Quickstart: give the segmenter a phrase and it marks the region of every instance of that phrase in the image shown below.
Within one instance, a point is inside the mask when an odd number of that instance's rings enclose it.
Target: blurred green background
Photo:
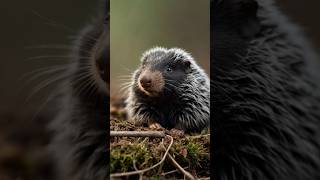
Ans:
[[[178,47],[189,51],[202,67],[209,73],[210,51],[210,0],[111,0],[111,11],[110,15],[111,19],[110,29],[111,57],[111,95],[119,95],[119,86],[126,81],[121,80],[123,75],[130,75],[138,66],[142,53],[146,50],[155,46],[172,47]]]

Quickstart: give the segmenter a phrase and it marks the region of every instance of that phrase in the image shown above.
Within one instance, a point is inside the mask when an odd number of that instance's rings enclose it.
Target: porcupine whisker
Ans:
[[[119,92],[120,90],[120,93],[123,93],[128,94],[131,87],[133,87],[133,85],[128,85],[128,86],[120,88]]]
[[[24,74],[20,77],[19,81],[21,81],[27,78],[27,83],[28,82],[32,81],[32,80],[36,79],[36,78],[46,74],[52,74],[56,72],[65,70],[69,67],[68,66],[62,65],[56,65],[54,66],[39,68],[30,72],[28,72]],[[28,77],[29,77],[31,78],[28,79]]]
[[[88,97],[92,97],[98,89],[98,86],[97,86],[95,81],[92,79],[91,78],[91,82],[90,80],[87,86],[88,91],[87,89],[87,91]]]
[[[131,79],[119,79],[119,81],[122,81],[127,82],[133,80]]]
[[[124,88],[130,85],[132,85],[132,82],[125,82],[127,83],[122,83],[120,86],[120,88]]]
[[[67,77],[67,75],[66,74],[62,74],[62,75],[50,78],[51,79],[47,79],[42,81],[34,88],[33,89],[30,94],[26,99],[26,103],[27,102],[37,93],[41,90],[47,87],[52,84],[62,80],[63,79]]]
[[[126,75],[119,75],[119,77],[132,77],[134,73],[135,72],[130,71],[130,73]]]
[[[80,83],[76,85],[78,86],[76,87],[78,87],[76,91],[77,91],[78,95],[85,94],[86,94],[88,90],[88,85],[92,82],[90,81],[94,81],[94,80],[92,77],[91,79],[92,75],[89,71],[84,71],[84,72],[77,74],[76,79],[75,81],[70,84],[74,84],[73,85],[76,83]]]
[[[28,49],[53,49],[66,50],[68,51],[73,49],[75,48],[71,45],[59,44],[40,44],[38,45],[26,46],[23,48]]]
[[[23,61],[41,60],[50,60],[48,59],[58,61],[63,61],[71,59],[74,56],[70,55],[61,55],[63,56],[55,55],[45,55],[41,56],[37,56],[28,58]]]

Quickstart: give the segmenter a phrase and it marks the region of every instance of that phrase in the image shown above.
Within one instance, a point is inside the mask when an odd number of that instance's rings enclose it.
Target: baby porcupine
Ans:
[[[138,124],[148,124],[159,123],[162,127],[170,129],[173,128],[188,132],[196,132],[210,126],[210,80],[203,70],[197,64],[191,55],[182,49],[176,48],[167,49],[165,48],[157,47],[149,50],[144,53],[141,59],[141,65],[134,73],[132,79],[132,85],[129,91],[129,96],[127,99],[127,108],[129,119],[133,120]]]

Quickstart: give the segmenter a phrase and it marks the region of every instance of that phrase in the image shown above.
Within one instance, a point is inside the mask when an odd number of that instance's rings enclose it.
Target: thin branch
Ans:
[[[162,138],[165,137],[165,133],[161,131],[110,131],[110,136],[113,137],[158,137]]]
[[[210,136],[210,134],[200,134],[202,135],[190,136],[185,136],[188,138],[193,139],[200,138],[208,136]]]
[[[185,175],[188,179],[195,180],[196,178],[187,171],[180,166],[170,154],[168,154],[168,158],[170,159],[172,163],[181,173]]]
[[[136,161],[137,160],[133,159],[133,166],[136,171],[140,171],[139,170],[136,165]],[[143,178],[143,173],[140,173],[139,176],[139,180],[142,180]]]
[[[164,176],[174,173],[178,171],[177,169],[170,171],[161,173],[161,176]],[[185,167],[182,169],[186,169],[189,167]]]
[[[167,156],[168,154],[169,156],[169,151],[171,147],[173,144],[173,137],[169,135],[165,135],[169,137],[170,137],[170,143],[162,159],[161,160],[161,161],[154,165],[148,168],[142,170],[126,172],[122,173],[115,173],[110,175],[111,178],[126,176],[129,176],[139,174],[143,174],[143,173],[148,171],[158,166],[163,163]],[[163,144],[163,139],[162,142]]]
[[[198,180],[210,180],[210,177],[203,177],[205,178],[201,178]]]
[[[158,171],[157,175],[158,174],[160,174],[162,170],[164,163],[163,163],[159,166]]]

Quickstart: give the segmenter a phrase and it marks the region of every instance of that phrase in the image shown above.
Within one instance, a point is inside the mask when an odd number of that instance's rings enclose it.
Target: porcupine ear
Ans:
[[[256,0],[213,0],[213,11],[215,20],[213,21],[219,21],[224,23],[217,23],[222,24],[225,28],[229,28],[237,30],[240,34],[242,36],[249,39],[255,36],[260,30],[260,24],[259,20],[257,16],[258,8],[258,4]]]
[[[191,64],[192,63],[188,60],[184,60],[178,59],[176,62],[182,65],[184,69],[189,69]]]
[[[187,61],[184,61],[184,65],[186,69],[187,67],[189,69],[191,65],[191,62],[189,60],[185,60]]]
[[[191,62],[189,60],[185,60],[184,62],[183,60],[183,65],[186,73],[190,73],[191,71]]]
[[[244,37],[250,37],[256,35],[260,30],[260,24],[259,20],[257,16],[258,6],[258,2],[257,4],[256,0],[244,0],[240,1],[240,7],[239,11],[241,12],[242,16],[243,19],[241,19],[242,23],[240,25],[240,31]]]
[[[104,21],[105,23],[109,22],[110,16],[110,0],[104,0]]]

